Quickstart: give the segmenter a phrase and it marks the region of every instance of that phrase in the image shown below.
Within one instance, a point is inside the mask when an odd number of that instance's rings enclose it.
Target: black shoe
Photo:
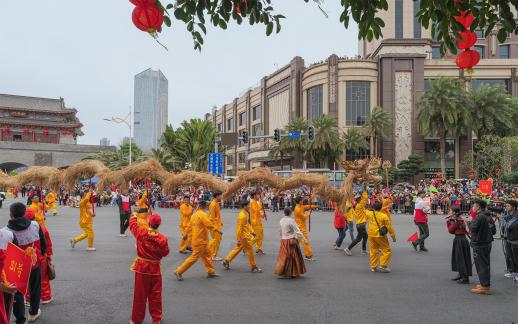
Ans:
[[[469,284],[470,282],[468,278],[462,278],[456,282],[459,284]]]
[[[451,279],[453,281],[457,281],[461,279],[461,276],[460,275],[456,277]]]
[[[426,247],[421,247],[420,250],[422,252],[428,252],[428,249],[424,248]]]
[[[418,252],[418,247],[417,249],[418,245],[416,242],[412,242],[412,245],[415,251]]]
[[[223,267],[227,270],[230,270],[230,266],[228,261],[227,260],[223,260],[222,263]]]

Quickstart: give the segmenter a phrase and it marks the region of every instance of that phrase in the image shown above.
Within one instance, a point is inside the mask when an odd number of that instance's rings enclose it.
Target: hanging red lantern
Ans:
[[[153,5],[157,2],[154,0],[130,0],[130,2],[136,6],[146,6]]]
[[[474,45],[476,43],[477,39],[477,35],[476,33],[469,30],[466,30],[459,33],[461,39],[457,38],[457,45],[459,49],[468,49]]]
[[[44,129],[43,132],[44,135],[48,135],[49,131],[46,129]]]
[[[8,133],[10,130],[10,128],[9,127],[6,127],[2,128],[2,130],[4,133]]]
[[[27,132],[28,134],[30,130],[29,129],[29,128],[24,128],[23,131],[23,133],[27,134]]]
[[[469,49],[468,49],[459,54],[456,58],[456,63],[459,68],[466,69],[472,69],[472,67],[476,65],[480,60],[480,55],[477,51]]]
[[[138,6],[134,8],[132,15],[132,20],[135,26],[139,29],[147,32],[153,34],[161,30],[161,26],[163,22],[164,17],[164,13],[160,9],[154,5],[149,5],[145,6]]]
[[[474,16],[473,13],[467,13],[467,10],[461,10],[459,16],[454,16],[454,19],[462,25],[463,25],[465,29],[469,29],[474,20]]]

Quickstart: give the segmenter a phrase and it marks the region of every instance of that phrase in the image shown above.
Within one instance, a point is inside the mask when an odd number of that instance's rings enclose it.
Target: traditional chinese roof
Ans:
[[[78,110],[71,108],[66,108],[63,98],[56,99],[50,98],[31,97],[5,94],[0,94],[0,108],[5,108],[19,110],[26,110],[47,112],[66,113],[74,113]]]

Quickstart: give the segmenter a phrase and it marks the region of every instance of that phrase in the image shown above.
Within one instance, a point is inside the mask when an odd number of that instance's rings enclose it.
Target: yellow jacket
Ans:
[[[80,225],[87,225],[92,224],[93,220],[92,219],[92,215],[90,211],[93,207],[94,206],[90,203],[90,199],[92,195],[92,192],[88,192],[81,200],[79,204],[80,212]]]
[[[262,209],[259,203],[256,199],[251,199],[250,204],[250,222],[252,226],[262,225],[262,220],[261,213]]]
[[[188,228],[190,224],[191,216],[192,216],[193,210],[192,206],[188,204],[182,203],[180,206],[180,226],[179,224],[180,229],[184,230]]]
[[[28,208],[34,211],[35,215],[35,220],[38,224],[43,225],[45,224],[45,218],[44,213],[46,209],[46,208],[45,204],[40,202],[38,203],[33,202]]]
[[[50,192],[46,195],[45,199],[48,204],[52,204],[56,202],[56,194],[52,193],[54,192]]]
[[[208,238],[209,230],[215,230],[208,215],[202,210],[198,210],[191,218],[191,225],[192,231],[191,242],[192,246],[201,246],[208,245]]]
[[[253,238],[253,229],[250,224],[248,219],[249,213],[245,210],[243,209],[239,212],[236,225],[236,236],[237,242],[242,242],[244,239],[248,244],[252,244]]]
[[[147,203],[148,192],[146,189],[142,195],[141,199],[138,200],[137,205],[140,208],[138,209],[145,208],[147,209],[149,207]]]
[[[220,206],[217,200],[213,199],[209,205],[209,210],[210,220],[215,230],[221,231],[221,230],[223,226],[222,222]]]
[[[347,202],[346,204],[347,210],[346,218],[347,222],[351,222],[353,221],[355,217],[354,208],[352,206],[351,202]]]
[[[294,213],[294,218],[295,222],[301,231],[302,230],[306,230],[306,219],[309,218],[310,214],[309,213],[305,213],[306,210],[308,210],[318,207],[315,205],[306,205],[298,204],[295,206]]]
[[[388,230],[388,232],[393,239],[397,238],[396,237],[395,231],[389,217],[384,213],[383,212],[379,212],[369,211],[368,214],[369,212],[372,216],[370,218],[368,229],[368,236],[371,237],[383,237],[379,234],[379,230],[378,223],[380,227],[386,226]],[[375,221],[374,216],[375,214],[376,219]],[[376,222],[377,219],[377,224]]]
[[[366,223],[369,217],[369,216],[366,212],[365,206],[366,206],[368,198],[368,195],[366,191],[362,192],[362,197],[360,201],[356,206],[354,212],[355,217],[357,225]]]

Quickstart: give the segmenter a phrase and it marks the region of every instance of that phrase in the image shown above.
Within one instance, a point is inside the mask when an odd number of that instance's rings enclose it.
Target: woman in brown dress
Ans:
[[[283,278],[295,278],[306,272],[305,265],[299,245],[299,239],[304,241],[304,237],[302,233],[291,216],[291,209],[285,207],[284,212],[284,216],[280,221],[280,230],[281,240],[279,254],[274,273]]]

